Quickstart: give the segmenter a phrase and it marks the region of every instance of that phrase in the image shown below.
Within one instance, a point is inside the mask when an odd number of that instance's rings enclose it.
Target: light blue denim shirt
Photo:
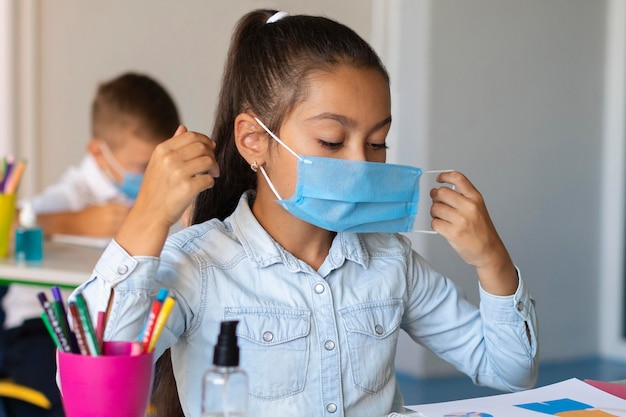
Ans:
[[[400,329],[466,374],[476,383],[506,390],[526,389],[535,384],[537,371],[537,340],[535,310],[522,279],[513,296],[494,296],[480,289],[480,309],[466,301],[454,283],[436,272],[412,248],[409,240],[398,234],[365,234],[337,233],[325,262],[317,271],[285,250],[267,234],[254,217],[249,206],[248,195],[244,195],[234,213],[223,222],[214,220],[190,227],[169,238],[160,257],[131,257],[113,240],[94,269],[93,278],[80,287],[92,311],[105,310],[113,289],[115,293],[105,333],[106,340],[133,340],[138,337],[151,303],[160,288],[165,286],[176,299],[175,307],[157,345],[157,355],[170,346],[180,397],[186,417],[201,416],[201,389],[203,372],[210,367],[221,320],[239,319],[238,332],[242,367],[249,375],[249,417],[377,417],[401,410],[403,402],[395,376],[394,361]]]

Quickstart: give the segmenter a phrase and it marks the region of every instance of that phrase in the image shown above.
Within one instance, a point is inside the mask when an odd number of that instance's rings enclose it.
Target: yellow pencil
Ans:
[[[158,315],[155,323],[153,333],[148,346],[147,352],[152,352],[167,320],[172,309],[175,303],[175,299],[169,295],[164,302]]]
[[[8,179],[5,188],[5,194],[11,194],[15,193],[20,181],[24,171],[26,163],[25,160],[22,159],[17,165],[12,173]]]

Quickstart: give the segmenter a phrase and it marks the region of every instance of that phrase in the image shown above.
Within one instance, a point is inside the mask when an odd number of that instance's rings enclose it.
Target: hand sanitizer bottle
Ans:
[[[19,261],[41,261],[43,258],[43,229],[36,224],[36,215],[30,203],[25,203],[19,214],[19,224],[15,231],[15,259]]]
[[[202,388],[202,417],[246,417],[247,413],[248,387],[248,378],[246,373],[239,368],[239,348],[237,344],[236,327],[239,321],[223,321],[221,325],[220,334],[214,352],[213,363],[214,367],[210,369],[204,374]]]

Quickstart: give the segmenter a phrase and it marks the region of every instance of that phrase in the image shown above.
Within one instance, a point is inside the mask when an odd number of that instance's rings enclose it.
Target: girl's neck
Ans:
[[[252,207],[252,212],[261,225],[272,237],[277,242],[286,250],[299,259],[305,262],[314,269],[318,270],[328,255],[333,240],[336,233],[321,229],[294,217],[281,207],[275,200],[274,195],[264,196],[258,193]]]

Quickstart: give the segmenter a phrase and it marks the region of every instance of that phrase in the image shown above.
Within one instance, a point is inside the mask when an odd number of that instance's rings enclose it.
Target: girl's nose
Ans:
[[[357,161],[368,161],[367,152],[366,146],[362,145],[351,147],[347,155],[345,155],[345,159],[347,159]]]

